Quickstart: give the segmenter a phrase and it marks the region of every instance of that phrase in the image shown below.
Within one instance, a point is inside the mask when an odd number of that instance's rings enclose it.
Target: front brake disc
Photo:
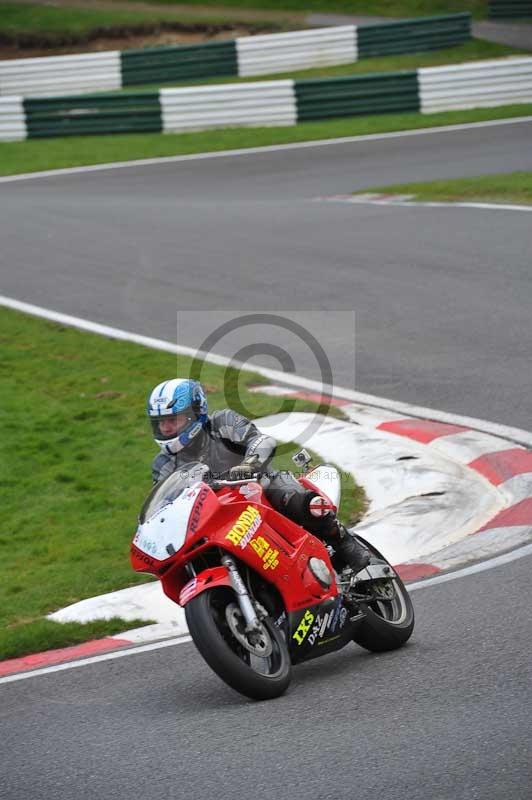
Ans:
[[[234,603],[231,603],[226,606],[225,614],[228,625],[233,635],[245,649],[254,655],[261,658],[268,658],[272,653],[272,644],[270,636],[265,626],[261,623],[259,631],[246,632],[246,624],[238,605]]]

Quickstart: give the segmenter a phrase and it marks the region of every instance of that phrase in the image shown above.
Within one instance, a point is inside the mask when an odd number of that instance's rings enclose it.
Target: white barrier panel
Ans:
[[[164,89],[159,92],[164,132],[172,132],[220,127],[243,126],[262,126],[295,125],[297,113],[293,80],[279,81],[242,84],[229,84],[179,89]]]
[[[473,62],[461,65],[418,69],[418,81],[422,113],[428,113],[449,110],[482,107],[491,107],[508,104],[532,102],[532,57]]]
[[[0,141],[12,141],[23,140],[27,138],[27,132],[25,120],[25,115],[22,97],[12,96],[13,97],[0,98]]]
[[[0,95],[21,94],[27,96],[54,96],[104,90],[121,89],[121,67],[119,50],[97,53],[0,61]]]
[[[337,65],[355,62],[357,58],[357,39],[356,26],[349,25],[306,31],[285,33],[281,34],[241,37],[236,39],[239,76],[249,76],[286,71],[292,69],[301,69],[326,65]]]

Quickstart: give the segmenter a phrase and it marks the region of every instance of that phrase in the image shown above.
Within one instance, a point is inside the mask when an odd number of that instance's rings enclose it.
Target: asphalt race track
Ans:
[[[328,309],[327,350],[335,356],[337,384],[352,387],[352,339],[347,346],[341,320],[336,324],[334,310],[351,309],[356,311],[356,388],[361,391],[522,427],[530,427],[532,380],[530,361],[532,330],[530,323],[532,228],[530,214],[523,212],[357,206],[312,201],[317,197],[349,193],[355,189],[395,182],[532,169],[532,122],[441,133],[128,169],[0,185],[1,294],[130,330],[175,341],[177,310]],[[197,313],[189,325],[180,326],[180,343],[196,345],[199,330],[210,331],[210,315]],[[315,377],[316,364],[303,343],[297,372]]]
[[[357,390],[531,429],[532,215],[524,212],[455,209],[378,207],[314,201],[368,186],[395,182],[532,169],[532,122],[459,131],[41,179],[0,186],[1,294],[149,335],[174,339],[177,309],[227,310],[318,309],[331,311],[328,345],[341,357],[345,342],[337,310],[356,309]],[[478,574],[415,592],[417,627],[410,646],[395,653],[374,657],[355,647],[297,668],[289,694],[279,700],[255,705],[234,694],[211,673],[190,643],[0,686],[0,798],[18,799],[120,798],[241,797],[328,800],[373,795],[420,800],[529,800],[532,794],[532,620],[527,596],[532,560],[527,558]],[[313,377],[313,366],[301,342],[299,373]],[[180,330],[182,343],[198,344],[186,328]],[[335,379],[348,386],[350,366]]]

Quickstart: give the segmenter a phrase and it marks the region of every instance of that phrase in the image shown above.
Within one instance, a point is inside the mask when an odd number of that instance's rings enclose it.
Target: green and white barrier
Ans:
[[[405,53],[419,52],[455,46],[471,39],[471,16],[468,12],[437,17],[416,19],[390,23],[359,26],[357,30],[358,52],[358,58],[374,57]]]
[[[0,98],[0,141],[4,141],[23,140],[27,138],[26,119],[23,102],[23,98],[19,96],[11,96],[13,97]]]
[[[109,95],[86,95],[51,98],[29,98],[14,97],[0,99],[0,139],[7,140],[85,134],[152,131],[177,132],[229,127],[294,125],[300,122],[348,116],[414,111],[429,113],[458,109],[532,102],[532,57],[505,59],[407,71],[317,80],[280,80],[165,89],[155,92]]]
[[[84,95],[77,97],[45,98],[26,98],[23,103],[27,130],[27,138],[40,138],[72,135],[147,132],[162,132],[161,105],[158,92],[148,93],[113,95]]]
[[[434,113],[440,111],[497,106],[532,102],[532,57],[504,59],[433,68],[421,68],[417,70],[422,113]]]
[[[532,18],[532,0],[489,0],[489,18],[496,18],[511,19],[514,18]]]
[[[217,127],[265,126],[295,125],[297,112],[294,94],[294,80],[256,82],[180,89],[163,89],[159,92],[163,127],[164,132],[179,132]]]
[[[85,54],[0,61],[0,95],[51,96],[105,90],[116,90],[122,88],[121,62],[119,51]]]
[[[240,37],[234,40],[189,46],[176,46],[4,61],[0,61],[0,95],[51,96],[120,89],[124,87],[184,81],[220,76],[253,76],[328,65],[338,65],[355,62],[360,58],[435,49],[463,43],[471,37],[471,15],[466,13],[424,19],[365,26],[351,25],[270,35]]]
[[[357,61],[357,26],[348,25],[315,30],[302,31],[272,35],[240,37],[236,41],[238,61],[238,75],[243,76],[251,76],[319,66],[347,64]]]
[[[207,78],[215,76],[238,76],[237,56],[235,42],[231,41],[219,42],[190,46],[178,46],[121,51],[121,73],[123,86],[131,86],[150,83],[157,84]]]
[[[354,77],[320,80],[299,81],[295,83],[298,122],[345,116],[365,115],[380,113],[419,111],[418,89],[416,71],[410,72],[385,73]]]

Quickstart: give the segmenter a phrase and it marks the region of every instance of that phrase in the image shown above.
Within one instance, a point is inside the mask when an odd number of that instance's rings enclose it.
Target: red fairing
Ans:
[[[328,590],[320,585],[309,568],[309,558],[314,557],[322,560],[334,575],[328,552],[323,543],[304,529],[273,509],[264,496],[262,488],[256,481],[241,485],[224,486],[215,492],[206,484],[202,485],[189,515],[186,536],[178,551],[160,562],[132,546],[132,566],[138,571],[148,571],[160,577],[165,594],[175,602],[183,605],[214,582],[229,585],[226,567],[220,566],[212,568],[203,559],[203,555],[219,558],[221,551],[227,552],[277,588],[288,612],[302,609],[336,596],[338,592],[335,579]],[[188,563],[193,563],[198,576],[191,580],[185,568]]]
[[[197,577],[195,577],[188,581],[179,594],[179,605],[184,606],[194,597],[199,594],[207,588],[212,588],[215,586],[231,586],[231,584],[226,567],[221,566],[205,570]]]
[[[155,574],[159,574],[160,569],[163,564],[159,561],[146,554],[140,550],[132,543],[130,547],[130,559],[133,569],[138,572],[146,572]]]

